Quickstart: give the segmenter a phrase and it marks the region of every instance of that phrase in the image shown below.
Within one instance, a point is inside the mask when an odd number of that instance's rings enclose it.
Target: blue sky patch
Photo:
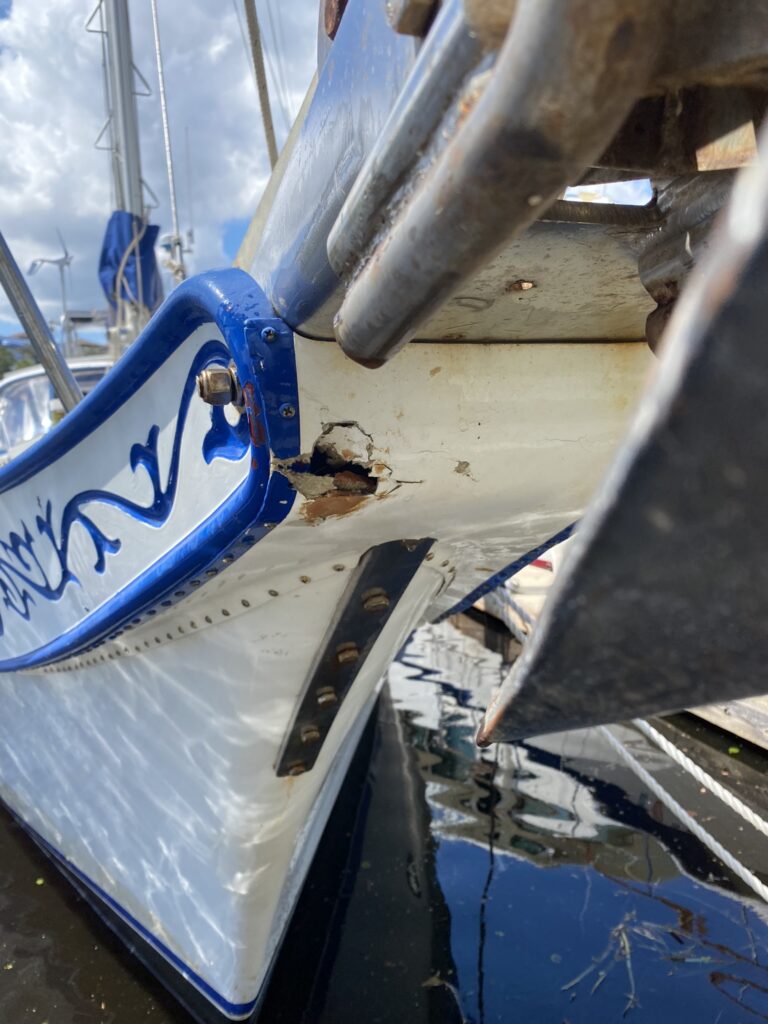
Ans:
[[[238,218],[227,221],[222,225],[222,244],[227,261],[231,263],[234,259],[250,222],[250,218]]]

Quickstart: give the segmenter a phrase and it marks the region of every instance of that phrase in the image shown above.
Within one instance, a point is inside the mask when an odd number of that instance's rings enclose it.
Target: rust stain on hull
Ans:
[[[370,497],[366,494],[336,493],[328,493],[328,494],[306,501],[301,508],[300,513],[305,520],[310,523],[316,523],[330,517],[341,517],[351,513]]]

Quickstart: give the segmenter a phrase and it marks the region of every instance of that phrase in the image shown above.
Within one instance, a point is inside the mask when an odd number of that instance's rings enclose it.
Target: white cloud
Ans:
[[[81,308],[105,306],[97,276],[98,256],[106,223],[112,208],[109,156],[93,147],[105,118],[99,37],[83,30],[94,0],[13,0],[10,16],[0,22],[0,226],[24,271],[33,257],[59,255],[56,228],[60,229],[74,258],[71,268],[71,306]],[[269,172],[255,86],[233,0],[159,0],[159,15],[181,225],[185,230],[193,208],[196,244],[188,265],[192,273],[227,263],[221,239],[226,222],[252,216]],[[257,0],[269,65],[281,63],[291,117],[296,113],[314,70],[318,0]],[[149,0],[129,0],[135,62],[156,93],[151,98],[138,98],[143,175],[161,201],[151,217],[165,233],[171,227]],[[60,312],[58,273],[48,266],[29,282],[47,317],[56,318]],[[0,320],[14,319],[9,305],[0,292]],[[190,161],[189,188],[185,154],[185,128],[189,135]],[[286,132],[279,111],[276,116],[279,137]],[[277,36],[279,52],[274,53],[273,36]]]

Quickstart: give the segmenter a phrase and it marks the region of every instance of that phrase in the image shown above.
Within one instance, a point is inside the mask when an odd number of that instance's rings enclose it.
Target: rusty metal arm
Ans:
[[[352,271],[361,253],[372,240],[377,228],[378,218],[396,186],[410,171],[415,154],[424,147],[454,98],[463,81],[479,63],[483,50],[465,17],[463,0],[446,0],[440,10],[398,99],[389,116],[375,147],[360,172],[329,235],[328,251],[330,263],[339,275]]]
[[[655,0],[521,0],[487,86],[410,196],[351,282],[335,323],[336,335],[345,352],[363,365],[379,366],[417,333],[419,327],[465,279],[506,242],[531,224],[605,149],[633,105],[648,85],[662,29]],[[355,210],[346,206],[341,219],[354,225]],[[342,238],[334,235],[334,252],[343,251]],[[365,183],[355,193],[366,196]]]

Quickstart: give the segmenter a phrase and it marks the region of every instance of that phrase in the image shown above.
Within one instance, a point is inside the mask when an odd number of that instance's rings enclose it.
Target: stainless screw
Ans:
[[[337,696],[335,690],[331,687],[323,687],[318,690],[316,695],[318,706],[323,707],[329,706],[337,702]]]
[[[341,665],[357,661],[360,656],[359,647],[353,642],[340,644],[337,648],[337,662]]]
[[[284,418],[292,418],[296,415],[296,411],[293,405],[288,404],[284,404],[279,407],[279,411],[280,415]]]
[[[367,612],[372,612],[383,611],[389,607],[390,601],[386,593],[380,589],[376,589],[363,595],[363,609]]]
[[[302,743],[306,743],[317,742],[320,738],[320,731],[316,725],[309,725],[302,728],[300,734]]]

